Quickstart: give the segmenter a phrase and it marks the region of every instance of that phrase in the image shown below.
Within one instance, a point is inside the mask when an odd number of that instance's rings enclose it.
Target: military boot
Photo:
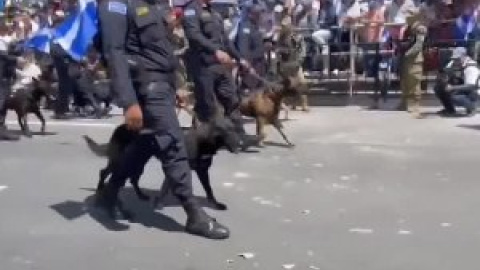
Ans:
[[[219,223],[213,218],[207,215],[204,210],[197,206],[192,204],[188,204],[184,206],[184,208],[187,214],[186,231],[191,234],[201,236],[210,239],[221,240],[229,238],[230,233],[228,228],[223,225]]]
[[[420,102],[418,101],[411,101],[413,102],[409,102],[407,111],[411,114],[412,118],[418,119],[422,118],[422,115],[420,109]]]
[[[122,202],[118,198],[118,192],[112,188],[108,184],[102,189],[96,191],[94,205],[111,219],[113,220],[120,219],[126,219],[128,220],[133,219],[133,214],[129,211],[124,208]]]

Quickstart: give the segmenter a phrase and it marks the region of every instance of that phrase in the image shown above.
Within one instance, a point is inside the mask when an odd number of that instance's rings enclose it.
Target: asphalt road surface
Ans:
[[[16,143],[0,142],[0,270],[42,270],[185,270],[250,269],[393,270],[427,270],[478,269],[480,262],[480,180],[479,176],[480,148],[480,117],[451,119],[444,119],[431,115],[421,120],[410,119],[405,113],[369,111],[353,107],[317,107],[310,113],[291,113],[292,120],[285,122],[286,133],[297,146],[293,149],[284,147],[281,138],[271,127],[268,131],[270,144],[258,153],[231,154],[224,152],[217,156],[211,171],[213,186],[219,200],[229,205],[227,211],[206,210],[232,230],[231,239],[224,241],[207,240],[182,232],[186,216],[173,198],[164,209],[153,209],[152,204],[139,201],[128,186],[121,195],[137,216],[125,230],[114,230],[92,211],[92,197],[99,170],[107,161],[90,153],[80,135],[87,134],[101,142],[106,141],[115,125],[122,120],[119,116],[106,120],[77,120],[66,122],[48,121],[49,135],[23,139]],[[160,163],[152,159],[140,184],[152,195],[160,186],[163,179]],[[194,177],[196,194],[203,199],[203,191]],[[12,114],[8,125],[13,129],[19,129]],[[39,130],[39,125],[31,115],[32,129]],[[248,124],[249,131],[255,130],[253,124]],[[184,116],[182,122],[188,123],[188,117]]]

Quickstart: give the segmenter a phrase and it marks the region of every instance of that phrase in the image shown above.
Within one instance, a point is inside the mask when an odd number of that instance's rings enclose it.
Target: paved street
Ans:
[[[285,148],[280,136],[272,128],[268,129],[270,144],[258,153],[231,154],[224,152],[217,156],[211,172],[213,185],[218,198],[230,208],[226,211],[207,211],[231,228],[232,234],[228,241],[212,241],[182,233],[186,215],[173,199],[165,209],[154,210],[151,204],[139,201],[128,185],[122,196],[137,216],[126,231],[109,230],[109,226],[100,222],[92,210],[92,197],[99,170],[107,161],[90,153],[81,137],[86,134],[101,142],[107,141],[114,126],[122,120],[119,116],[103,121],[91,120],[47,123],[48,136],[36,136],[32,139],[24,138],[19,143],[0,143],[0,270],[198,270],[243,269],[400,270],[462,270],[477,269],[480,264],[480,182],[478,165],[480,161],[480,116],[470,118],[444,119],[431,115],[421,120],[415,120],[400,112],[370,111],[353,106],[349,107],[318,107],[308,114],[298,112],[290,113],[293,120],[285,122],[286,133],[297,146],[293,149]],[[160,164],[152,159],[140,184],[152,195],[158,189],[163,178]],[[203,190],[194,177],[195,193],[203,199]],[[10,128],[18,129],[14,115],[10,113]],[[32,129],[39,130],[39,125],[31,115]],[[253,124],[248,124],[249,131],[255,130]],[[432,112],[439,108],[427,108]]]

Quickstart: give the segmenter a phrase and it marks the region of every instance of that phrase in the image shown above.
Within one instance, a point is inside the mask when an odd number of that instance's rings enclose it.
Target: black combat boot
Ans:
[[[207,215],[204,210],[197,206],[193,205],[185,205],[184,208],[187,214],[186,231],[191,234],[201,236],[209,239],[220,240],[229,238],[230,233],[228,228],[223,225],[219,223],[213,218]]]
[[[95,206],[97,207],[106,213],[108,217],[114,219],[116,218],[115,209],[117,199],[114,193],[110,190],[108,185],[103,188],[104,189],[98,190],[96,191],[95,198]]]
[[[125,219],[129,220],[133,219],[133,214],[129,211],[124,208],[122,202],[118,198],[118,192],[108,185],[101,190],[97,190],[95,197],[95,206],[106,214],[110,218],[113,220],[120,219]]]
[[[20,138],[20,136],[12,133],[8,131],[6,127],[5,126],[0,124],[0,141],[18,141]]]

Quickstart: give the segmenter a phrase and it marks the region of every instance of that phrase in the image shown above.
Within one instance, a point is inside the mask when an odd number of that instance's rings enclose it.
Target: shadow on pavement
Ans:
[[[164,200],[159,202],[156,206],[154,200],[159,194],[160,190],[160,186],[158,190],[153,189],[141,188],[143,193],[148,196],[149,196],[150,200],[148,201],[144,201],[140,200],[132,187],[128,186],[122,189],[120,197],[125,207],[126,208],[134,212],[135,216],[137,216],[137,211],[141,212],[146,215],[147,215],[153,211],[158,211],[165,207],[181,207],[180,202],[176,199],[172,193],[168,193],[165,197]],[[211,204],[205,197],[198,196],[194,196],[196,201],[198,202],[201,207],[216,210],[215,205]],[[80,188],[83,190],[91,192],[95,192],[95,188]],[[93,207],[93,201],[92,204]]]
[[[34,136],[53,136],[58,134],[58,132],[49,132],[47,131],[43,133],[39,131],[31,131],[31,134]],[[10,132],[19,136],[23,136],[24,134],[22,130],[14,129],[9,129]]]
[[[138,198],[132,187],[125,187],[122,191],[120,197],[126,210],[132,213],[133,217],[127,222],[140,224],[146,227],[159,229],[159,230],[171,232],[183,232],[185,227],[173,219],[158,211],[165,207],[176,207],[180,206],[179,201],[170,194],[155,208],[152,200],[148,201],[143,201]],[[67,220],[72,221],[86,214],[96,221],[108,230],[115,231],[123,231],[129,229],[129,225],[110,218],[100,209],[95,206],[95,188],[82,188],[80,189],[94,193],[88,196],[82,202],[67,200],[49,207]],[[196,196],[196,199],[202,207],[215,209],[213,205],[204,197],[200,197]],[[152,199],[157,195],[158,190],[142,189],[142,191]]]
[[[128,220],[129,223],[136,223],[151,228],[156,228],[160,230],[171,232],[180,232],[184,231],[184,227],[173,219],[155,210],[151,203],[142,201],[137,198],[132,188],[125,188],[121,194],[121,199],[126,209],[132,212],[133,216],[131,220]],[[123,231],[129,229],[129,225],[119,222],[118,219],[113,220],[107,216],[105,212],[95,206],[95,194],[88,195],[83,202],[69,200],[49,206],[55,211],[67,220],[72,221],[86,214],[96,221],[108,230],[115,231]],[[94,189],[82,189],[89,191],[94,191]]]
[[[480,131],[480,125],[476,124],[478,125],[474,125],[460,124],[462,125],[458,125],[458,127],[469,129],[474,130]]]

